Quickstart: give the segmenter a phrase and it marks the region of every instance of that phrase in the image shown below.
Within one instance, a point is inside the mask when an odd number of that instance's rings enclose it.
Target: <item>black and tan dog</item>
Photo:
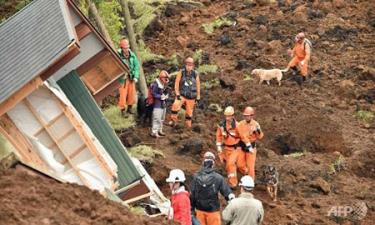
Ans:
[[[265,165],[267,166],[263,166],[263,174],[264,184],[266,185],[267,191],[273,200],[273,201],[277,201],[277,195],[279,179],[279,175],[277,171],[276,167],[275,167],[271,165]]]

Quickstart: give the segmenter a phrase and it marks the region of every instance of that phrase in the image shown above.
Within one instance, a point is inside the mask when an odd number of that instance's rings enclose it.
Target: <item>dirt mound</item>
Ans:
[[[92,191],[85,187],[73,184],[66,184],[60,183],[54,180],[38,176],[33,176],[25,172],[12,169],[0,173],[0,224],[8,225],[11,224],[27,225],[34,224],[43,224],[47,225],[51,224],[99,224],[119,224],[167,224],[162,218],[152,219],[134,215],[125,207],[117,203],[109,201],[97,192]]]

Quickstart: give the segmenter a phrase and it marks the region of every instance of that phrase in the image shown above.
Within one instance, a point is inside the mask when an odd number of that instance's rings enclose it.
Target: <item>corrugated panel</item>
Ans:
[[[93,98],[75,71],[73,71],[57,82],[60,87],[92,131],[118,166],[118,175],[120,184],[120,188],[124,187],[142,178],[141,177],[129,156],[126,150],[111,127]]]
[[[0,104],[19,89],[49,66],[53,61],[64,53],[69,45],[72,41],[72,37],[69,35],[63,14],[62,6],[65,4],[64,0],[35,0],[19,12],[0,25]]]

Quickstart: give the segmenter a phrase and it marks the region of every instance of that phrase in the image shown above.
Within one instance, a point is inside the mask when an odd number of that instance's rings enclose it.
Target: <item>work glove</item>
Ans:
[[[200,102],[200,98],[196,98],[196,100],[195,101],[198,106]]]
[[[247,152],[253,153],[254,150],[251,144],[247,144],[245,150]]]
[[[135,78],[132,80],[136,83],[139,81],[137,80],[139,79]]]
[[[217,149],[218,153],[221,153],[222,151],[222,146],[221,145],[217,145]]]
[[[304,65],[305,63],[305,61],[303,59],[300,63],[302,64],[300,65]]]
[[[176,96],[177,100],[181,100],[181,96],[179,95]]]
[[[168,94],[162,94],[160,98],[162,99],[160,100],[164,100],[163,101],[167,99],[168,98]]]

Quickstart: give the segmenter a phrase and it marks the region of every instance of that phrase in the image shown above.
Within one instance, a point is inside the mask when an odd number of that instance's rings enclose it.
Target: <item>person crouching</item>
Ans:
[[[166,100],[168,99],[169,95],[166,90],[167,90],[167,85],[169,81],[169,76],[168,72],[164,70],[160,72],[159,77],[151,84],[151,88],[152,95],[154,99],[153,107],[152,122],[152,129],[151,136],[157,138],[161,136],[165,136],[165,133],[163,131],[163,123],[165,119],[166,111]]]

